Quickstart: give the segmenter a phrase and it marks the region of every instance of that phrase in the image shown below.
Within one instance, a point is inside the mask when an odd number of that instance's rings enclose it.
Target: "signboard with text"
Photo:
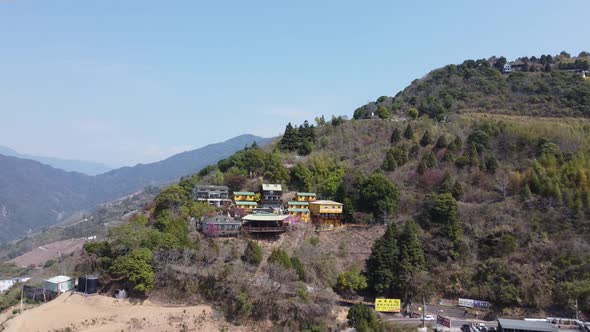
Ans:
[[[443,316],[437,315],[437,324],[450,328],[451,326],[451,320],[448,318]]]
[[[399,313],[401,309],[401,303],[400,299],[399,299],[398,299],[377,298],[376,300],[375,298],[375,310],[378,312],[390,312]]]
[[[471,308],[485,309],[491,307],[491,303],[490,302],[477,300],[460,298],[459,297],[458,302],[459,306]]]

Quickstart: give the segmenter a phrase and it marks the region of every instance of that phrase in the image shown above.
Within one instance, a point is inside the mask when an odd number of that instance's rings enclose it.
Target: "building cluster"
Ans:
[[[229,213],[225,215],[216,215],[200,221],[198,226],[206,236],[233,236],[243,232],[257,234],[269,234],[286,232],[292,225],[311,224],[318,230],[332,230],[341,226],[342,214],[342,204],[329,200],[318,200],[316,193],[297,192],[293,198],[287,201],[283,200],[284,194],[281,184],[262,184],[260,192],[236,191],[230,196],[229,188],[225,186],[197,185],[192,192],[194,201],[206,202],[215,207],[225,207]]]

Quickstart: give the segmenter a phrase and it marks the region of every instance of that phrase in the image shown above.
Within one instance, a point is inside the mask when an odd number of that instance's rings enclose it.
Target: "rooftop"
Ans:
[[[45,280],[52,283],[58,283],[65,282],[71,280],[71,277],[60,275],[61,276],[57,276],[47,279]]]
[[[257,203],[256,202],[248,201],[236,201],[235,204],[238,205],[242,205],[257,206]]]
[[[229,224],[241,224],[241,222],[240,221],[230,217],[226,216],[214,216],[204,220],[202,223],[205,224],[218,224],[222,223]]]
[[[233,193],[235,194],[233,195],[248,195],[252,196],[256,194],[253,192],[247,192],[237,191]]]
[[[279,184],[262,184],[262,190],[265,191],[282,191],[282,186]]]
[[[290,208],[289,207],[288,212],[310,212],[310,210],[306,208]]]
[[[265,214],[260,213],[258,214],[250,214],[243,217],[242,220],[247,221],[283,221],[289,217],[289,215],[285,215]]]
[[[229,189],[227,186],[223,186],[205,185],[197,185],[196,187],[195,185],[195,190],[200,191],[229,191]]]
[[[309,204],[309,202],[302,202],[294,201],[290,201],[289,200],[288,205],[305,206],[308,206]]]
[[[541,321],[530,321],[518,320],[506,319],[498,318],[498,324],[504,329],[524,330],[529,331],[553,332],[557,332],[559,330],[550,323]]]
[[[309,202],[310,204],[321,205],[337,205],[341,206],[343,204],[341,203],[329,200],[316,200],[318,201]]]
[[[297,192],[296,195],[299,196],[309,196],[313,197],[318,196],[314,193],[301,192]]]

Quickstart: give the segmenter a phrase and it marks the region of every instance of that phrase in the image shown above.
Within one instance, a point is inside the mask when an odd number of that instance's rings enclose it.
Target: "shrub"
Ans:
[[[349,271],[343,272],[338,275],[336,288],[340,291],[343,292],[354,292],[368,288],[367,287],[367,281],[366,277],[362,275],[360,269],[357,267],[355,267]]]
[[[349,326],[353,327],[359,331],[369,331],[376,328],[378,322],[375,314],[373,310],[363,304],[359,303],[352,306],[349,310],[347,316]]]
[[[260,245],[254,241],[250,240],[247,245],[244,251],[244,253],[242,259],[249,264],[256,266],[257,266],[261,263],[263,258],[262,255],[262,249]]]
[[[408,111],[408,115],[409,115],[411,119],[415,120],[418,117],[419,113],[417,109],[415,108],[410,108]]]
[[[286,269],[290,269],[293,267],[290,259],[288,254],[285,250],[278,248],[277,249],[273,249],[273,250],[267,260],[270,263],[275,264],[281,266]]]

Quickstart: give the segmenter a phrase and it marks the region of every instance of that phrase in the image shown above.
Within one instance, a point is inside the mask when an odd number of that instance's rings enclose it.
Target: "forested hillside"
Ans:
[[[544,57],[549,67],[535,64],[532,72],[499,73],[500,66],[484,61],[466,61],[463,65],[442,67],[416,82],[395,97],[380,97],[376,103],[356,111],[352,121],[343,116],[316,119],[316,124],[287,125],[284,136],[267,147],[250,146],[162,191],[145,213],[126,226],[112,232],[107,241],[87,246],[88,260],[107,276],[126,279],[139,292],[162,292],[184,300],[204,299],[218,303],[232,320],[270,319],[295,329],[316,328],[330,324],[330,315],[326,313],[335,292],[342,295],[359,294],[371,299],[377,296],[399,297],[406,302],[425,296],[430,299],[464,297],[492,301],[495,315],[514,316],[551,314],[571,316],[576,298],[584,314],[590,314],[590,127],[588,117],[588,83],[575,72],[562,72]],[[262,182],[279,182],[290,191],[309,191],[344,203],[345,223],[367,225],[380,231],[378,238],[369,238],[372,244],[359,247],[360,241],[333,243],[329,239],[339,233],[322,233],[319,239],[311,233],[290,233],[264,246],[242,240],[203,241],[188,236],[187,222],[208,213],[206,207],[192,201],[189,190],[197,183],[224,184],[233,189],[256,190]],[[535,86],[545,81],[548,89],[542,92],[525,92],[514,85],[517,78]],[[527,95],[542,98],[538,104],[527,101]],[[141,271],[130,268],[141,263]],[[494,87],[483,88],[494,81]]]

